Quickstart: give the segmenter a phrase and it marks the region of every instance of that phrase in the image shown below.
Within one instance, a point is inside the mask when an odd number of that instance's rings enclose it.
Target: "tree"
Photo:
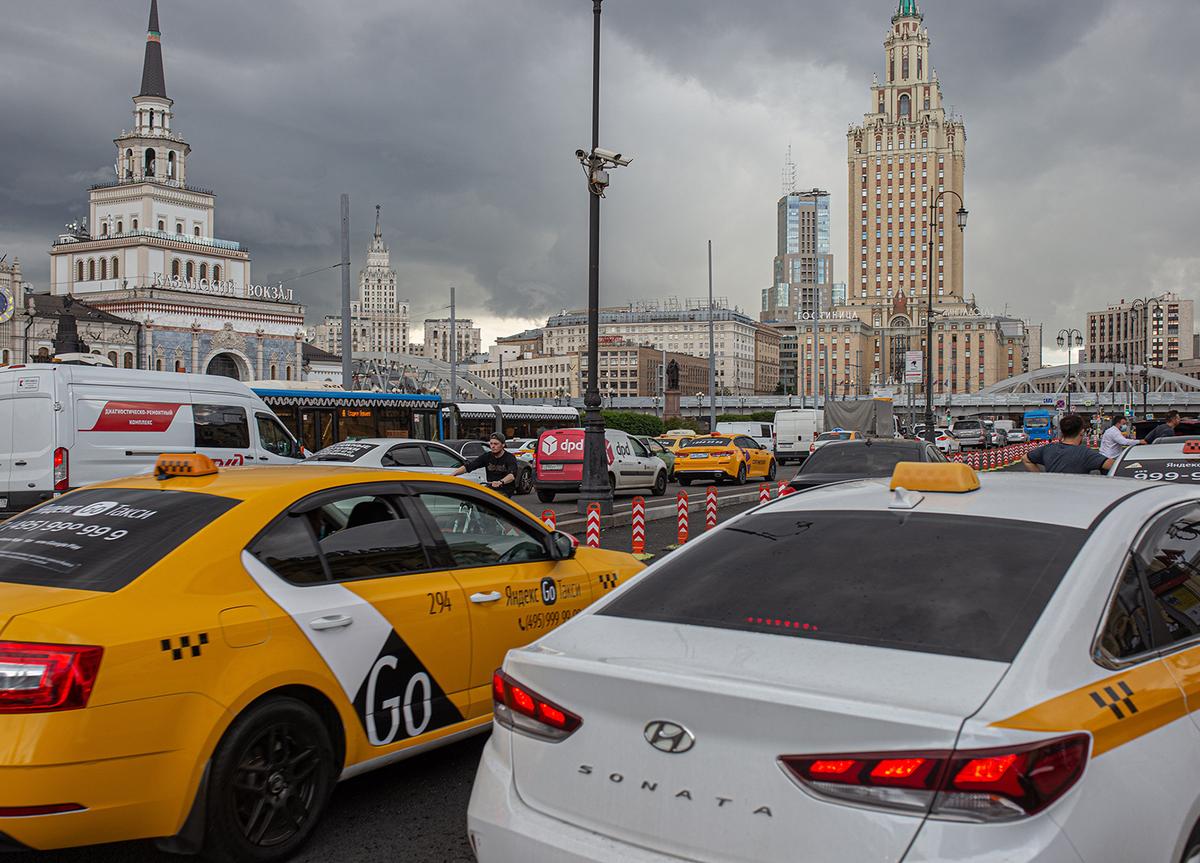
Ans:
[[[627,411],[614,411],[610,410],[602,412],[606,428],[624,431],[630,434],[644,436],[656,436],[661,434],[664,430],[663,421],[654,415]]]

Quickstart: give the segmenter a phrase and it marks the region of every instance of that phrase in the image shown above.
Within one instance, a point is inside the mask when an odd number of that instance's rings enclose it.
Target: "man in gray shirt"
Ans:
[[[1115,459],[1107,458],[1083,444],[1084,420],[1077,414],[1071,413],[1063,416],[1059,423],[1061,440],[1035,449],[1022,458],[1022,464],[1027,471],[1069,474],[1086,474],[1096,471],[1107,471]]]

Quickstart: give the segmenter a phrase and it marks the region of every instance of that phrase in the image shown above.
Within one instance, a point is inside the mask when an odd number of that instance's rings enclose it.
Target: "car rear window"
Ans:
[[[973,430],[981,430],[982,427],[980,421],[960,421],[953,424],[954,431]]]
[[[852,444],[822,447],[811,454],[800,469],[800,473],[816,473],[870,475],[890,475],[896,464],[902,461],[920,461],[920,446],[900,446],[877,444],[859,446]]]
[[[0,582],[111,592],[126,586],[199,530],[236,506],[239,500],[200,493],[151,489],[98,488],[81,490],[49,502],[0,524]]]
[[[1170,459],[1147,459],[1134,457],[1130,457],[1121,461],[1114,472],[1115,476],[1154,481],[1163,481],[1179,483],[1200,483],[1200,458],[1187,458],[1183,456]]]
[[[1023,521],[908,512],[782,511],[766,509],[728,525],[700,543],[678,550],[598,613],[611,616],[757,632],[1008,662],[1015,656],[1088,535],[1086,531]]]
[[[367,453],[377,448],[378,444],[357,442],[343,442],[321,449],[308,460],[346,463],[355,462]]]
[[[852,437],[850,432],[826,432],[828,433],[823,433],[817,437],[817,440],[823,441],[848,440]]]

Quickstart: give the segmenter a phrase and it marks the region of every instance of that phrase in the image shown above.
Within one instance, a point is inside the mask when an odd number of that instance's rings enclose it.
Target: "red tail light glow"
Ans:
[[[69,454],[66,448],[60,447],[55,449],[53,459],[53,479],[55,491],[68,491],[70,487],[69,482]]]
[[[558,742],[569,736],[582,725],[582,718],[538,695],[513,679],[500,669],[493,674],[493,701],[495,719],[502,726],[545,741]]]
[[[1090,737],[1080,734],[1001,749],[954,752],[888,753],[780,757],[780,762],[800,787],[817,797],[888,809],[928,812],[932,818],[980,821],[1009,821],[1041,812],[1066,793],[1082,776],[1088,757]]]
[[[97,676],[103,652],[102,647],[6,642],[0,642],[0,714],[60,711],[86,707]]]

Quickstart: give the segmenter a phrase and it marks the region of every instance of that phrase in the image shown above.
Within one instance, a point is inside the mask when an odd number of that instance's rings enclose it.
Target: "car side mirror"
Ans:
[[[574,557],[577,543],[574,537],[562,531],[554,531],[551,536],[551,555],[554,560],[566,560]]]

